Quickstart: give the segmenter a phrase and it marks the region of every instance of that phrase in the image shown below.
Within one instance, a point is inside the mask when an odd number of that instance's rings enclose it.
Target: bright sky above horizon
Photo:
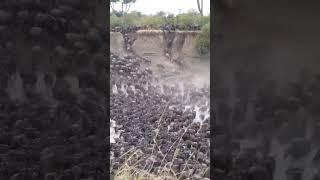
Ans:
[[[197,0],[136,0],[136,4],[135,2],[130,8],[129,12],[132,11],[138,11],[148,15],[153,14],[155,14],[160,11],[165,11],[163,12],[177,14],[186,12],[192,9],[197,10]],[[203,0],[204,5],[203,6],[204,15],[208,15],[210,12],[210,0]],[[120,6],[116,6],[116,9],[120,9]]]

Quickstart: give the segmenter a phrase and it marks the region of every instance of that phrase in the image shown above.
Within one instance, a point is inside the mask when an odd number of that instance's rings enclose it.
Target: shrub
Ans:
[[[144,16],[142,19],[142,25],[150,25],[154,27],[159,27],[160,25],[165,23],[164,18],[160,16]]]
[[[121,27],[120,26],[122,25],[122,21],[121,17],[119,17],[115,15],[111,15],[110,18],[110,27],[113,28],[117,26]]]
[[[197,49],[199,54],[201,55],[209,52],[210,50],[210,23],[208,23],[202,27],[200,34],[197,35],[196,40],[196,49]]]
[[[200,25],[198,26],[202,27],[207,24],[210,23],[210,16],[203,16],[197,15],[199,16],[195,16],[195,24]]]
[[[195,19],[193,14],[189,13],[183,13],[185,14],[180,14],[176,16],[176,24],[180,26],[191,26],[195,24]]]
[[[115,12],[117,11],[111,12],[111,14],[110,23],[111,27],[119,26],[123,25],[122,24],[123,17],[126,22],[125,25],[147,25],[151,26],[155,28],[159,27],[164,24],[169,23],[177,25],[186,27],[189,26],[198,26],[202,27],[210,21],[210,17],[208,16],[201,16],[198,12],[194,11],[190,11],[186,13],[178,14],[180,15],[167,14],[163,12],[159,12],[155,15],[145,15],[140,12],[135,11],[131,12],[124,16],[122,16],[121,12]]]
[[[140,12],[134,11],[132,12],[127,14],[126,17],[126,22],[127,20],[126,24],[129,25],[141,25],[142,15]]]

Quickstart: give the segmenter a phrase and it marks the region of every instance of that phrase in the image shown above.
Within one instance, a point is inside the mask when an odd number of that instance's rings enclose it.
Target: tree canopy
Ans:
[[[129,25],[150,25],[155,27],[159,27],[164,24],[169,23],[176,25],[183,26],[197,26],[202,27],[210,21],[210,16],[203,16],[198,12],[194,10],[185,13],[183,13],[176,15],[172,14],[168,14],[162,11],[159,12],[154,15],[147,15],[140,13],[142,12],[134,11],[126,14],[126,24]],[[111,12],[111,16],[110,23],[111,27],[121,26],[120,22],[121,24],[121,18],[124,14],[120,11],[113,11]]]

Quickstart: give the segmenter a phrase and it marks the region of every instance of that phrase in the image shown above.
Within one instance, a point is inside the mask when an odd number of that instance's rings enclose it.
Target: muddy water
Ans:
[[[198,87],[209,86],[210,84],[210,57],[204,57],[200,58],[194,57],[195,58],[190,57],[186,58],[183,59],[186,65],[186,67],[185,68],[181,68],[177,65],[173,64],[163,57],[148,57],[150,58],[152,63],[150,68],[154,71],[156,76],[161,80],[159,81],[164,81],[168,83],[185,82],[190,82]],[[164,71],[159,70],[157,67],[158,63],[164,66]]]

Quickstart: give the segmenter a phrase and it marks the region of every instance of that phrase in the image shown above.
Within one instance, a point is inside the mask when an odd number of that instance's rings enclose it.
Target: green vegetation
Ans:
[[[116,16],[118,15],[112,14],[110,17],[110,23],[111,27],[119,27],[123,24],[122,23],[121,17]]]
[[[201,27],[210,21],[210,17],[208,16],[203,16],[197,12],[193,11],[189,11],[188,13],[183,13],[176,16],[176,24],[182,26],[199,26]]]
[[[128,17],[128,13],[132,4],[133,4],[137,1],[135,0],[111,0],[110,2],[110,6],[112,10],[113,11],[111,13],[115,12],[116,14],[116,16],[120,17],[121,15],[121,25],[122,27],[126,27],[128,24],[127,25]],[[118,4],[122,5],[121,6],[121,10],[117,12],[115,9],[115,5]],[[117,19],[111,19],[112,22],[117,22]],[[113,18],[115,18],[114,16]],[[112,26],[112,23],[111,24]]]
[[[202,27],[201,32],[197,37],[196,40],[196,49],[197,49],[199,54],[204,54],[209,52],[210,50],[210,23],[208,23]]]
[[[199,26],[201,29],[206,23],[207,25],[210,21],[210,17],[208,16],[202,16],[199,12],[193,11],[189,11],[189,12],[176,15],[176,16],[172,14],[167,14],[163,12],[159,12],[155,15],[145,15],[140,12],[134,11],[126,14],[126,25],[151,26],[155,28],[160,26],[166,23],[170,23],[176,25],[183,26],[181,27],[192,26]],[[111,28],[117,27],[122,25],[122,17],[123,17],[121,12],[114,11],[111,13],[110,22]]]

